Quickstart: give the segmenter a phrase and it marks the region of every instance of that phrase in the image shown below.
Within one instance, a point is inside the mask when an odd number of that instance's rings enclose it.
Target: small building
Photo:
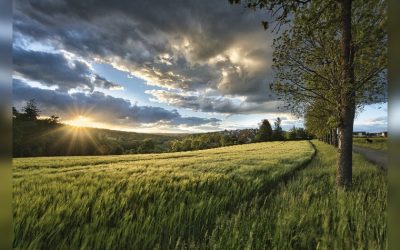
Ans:
[[[379,136],[383,137],[387,137],[388,136],[388,132],[386,131],[382,132],[381,133],[380,131]]]
[[[356,131],[358,132],[353,132],[353,136],[356,137],[364,137],[368,134],[366,132],[362,131]]]

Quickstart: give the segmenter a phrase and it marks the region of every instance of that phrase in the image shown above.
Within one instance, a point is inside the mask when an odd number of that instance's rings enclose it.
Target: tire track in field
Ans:
[[[221,213],[221,214],[230,218],[236,214],[243,203],[248,203],[244,206],[249,206],[251,202],[254,198],[260,197],[260,195],[267,196],[272,193],[279,189],[281,183],[287,184],[291,180],[295,178],[299,172],[307,167],[314,160],[317,153],[317,150],[314,144],[310,140],[308,141],[312,148],[313,151],[310,157],[291,170],[286,173],[281,175],[274,180],[267,181],[264,185],[250,193],[245,196],[245,197],[235,204],[233,206],[225,208],[226,214]],[[197,239],[202,242],[210,240],[206,238],[203,234],[202,236]],[[209,227],[214,229],[217,224],[217,220]],[[265,199],[260,199],[258,204],[261,206]]]
[[[310,158],[301,163],[297,166],[291,170],[281,175],[277,178],[271,181],[266,182],[265,184],[258,189],[250,193],[244,200],[245,201],[249,201],[260,194],[261,194],[265,196],[271,193],[278,187],[280,183],[284,183],[285,184],[287,183],[295,177],[298,173],[300,171],[304,169],[312,162],[315,157],[317,153],[317,150],[314,144],[310,141],[308,141],[312,147],[313,148],[313,152],[310,157]]]

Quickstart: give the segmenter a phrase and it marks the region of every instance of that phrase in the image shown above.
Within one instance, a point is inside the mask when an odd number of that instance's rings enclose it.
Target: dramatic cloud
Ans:
[[[46,86],[57,86],[59,91],[66,91],[77,88],[86,89],[93,91],[94,87],[99,87],[109,89],[118,88],[119,86],[94,73],[88,64],[82,61],[66,58],[63,54],[46,52],[40,51],[24,50],[20,48],[14,48],[13,55],[14,71],[26,78],[32,80],[37,81]]]
[[[15,35],[14,40],[23,43],[41,42],[58,49],[62,49],[88,59],[111,64],[115,67],[146,80],[148,84],[167,88],[176,91],[203,92],[207,89],[212,89],[222,98],[223,102],[209,109],[215,112],[230,113],[241,113],[270,112],[274,106],[269,102],[275,100],[268,87],[271,77],[271,35],[262,29],[261,21],[265,19],[265,13],[258,11],[248,11],[239,5],[230,5],[227,0],[215,1],[211,0],[201,1],[166,1],[162,0],[138,1],[125,0],[115,1],[100,0],[96,1],[67,0],[51,1],[21,1],[15,2],[14,23]],[[192,101],[168,102],[177,106],[202,110],[208,99],[191,96]],[[226,98],[244,98],[241,110],[234,105],[229,103]]]
[[[124,125],[159,124],[172,126],[183,125],[188,126],[211,125],[215,126],[219,124],[220,120],[213,118],[183,117],[175,110],[168,110],[159,107],[143,106],[133,105],[130,101],[120,98],[116,98],[97,91],[89,93],[80,93],[80,92],[69,94],[65,92],[56,91],[32,87],[18,79],[14,79],[13,84],[13,91],[14,103],[23,102],[30,99],[35,99],[42,109],[45,115],[55,114],[60,115],[65,119],[72,119],[79,115],[88,116],[95,119],[100,122]]]
[[[194,109],[192,110],[207,112],[212,112],[230,114],[248,114],[253,113],[276,112],[281,103],[278,101],[272,101],[261,103],[243,101],[241,98],[229,98],[212,95],[208,96],[207,92],[200,94],[181,92],[173,92],[160,90],[145,91],[153,96],[152,100],[158,102],[166,103],[176,107]]]

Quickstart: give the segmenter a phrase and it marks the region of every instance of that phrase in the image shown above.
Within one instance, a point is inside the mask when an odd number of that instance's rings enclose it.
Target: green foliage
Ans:
[[[222,135],[220,139],[220,145],[223,146],[230,146],[234,144],[234,141],[230,136],[226,135]]]
[[[138,153],[149,153],[154,151],[155,146],[153,140],[149,138],[145,138],[147,139],[144,139],[140,146],[138,147],[137,152]]]
[[[263,119],[261,123],[257,134],[256,136],[256,140],[260,142],[270,141],[272,138],[272,129],[270,124],[268,120],[267,119]]]
[[[235,145],[240,144],[250,143],[255,141],[255,129],[242,129],[243,130],[213,132],[198,134],[194,134],[188,135],[184,137],[179,140],[173,140],[170,144],[170,148],[172,152],[185,151],[206,149],[227,146]]]
[[[272,136],[273,141],[274,140],[282,140],[286,139],[284,137],[283,131],[281,125],[281,119],[278,117],[274,123],[274,128]]]
[[[275,26],[273,28],[273,32],[282,25],[289,22],[291,14],[297,10],[300,10],[307,6],[310,0],[289,0],[291,1],[283,0],[248,0],[244,1],[238,0],[228,0],[232,4],[240,4],[244,2],[245,6],[246,7],[254,10],[259,9],[263,9],[267,11],[271,20],[269,21],[261,21],[262,27],[266,30],[270,28],[270,22],[275,22]]]
[[[309,135],[304,128],[298,128],[296,132],[297,138],[308,138],[309,136]]]
[[[381,102],[387,100],[387,79],[386,75],[387,63],[387,28],[386,1],[362,0],[353,1],[352,14],[352,39],[351,58],[354,69],[354,83],[343,80],[343,72],[341,52],[341,24],[342,18],[339,11],[333,11],[339,6],[333,1],[322,1],[314,0],[305,8],[296,10],[291,28],[283,32],[274,42],[273,66],[276,76],[272,88],[285,103],[293,113],[305,116],[305,128],[321,139],[332,130],[344,125],[344,108],[355,103],[356,108],[360,109],[366,104]],[[354,88],[354,98],[348,93],[353,93]],[[346,123],[353,123],[352,119]]]
[[[32,99],[28,101],[22,109],[23,111],[22,113],[19,111],[14,107],[12,107],[12,119],[20,121],[20,120],[27,121],[36,121],[38,118],[40,114],[40,111],[36,104],[35,100],[33,99]]]
[[[38,108],[34,99],[30,99],[23,108],[24,113],[20,114],[21,115],[17,117],[22,117],[22,119],[30,121],[34,121],[37,120],[40,114],[40,110]],[[14,112],[14,109],[13,110]]]
[[[291,140],[297,139],[297,130],[295,126],[293,126],[293,128],[289,130],[288,135],[288,139]]]
[[[304,118],[304,124],[307,130],[319,138],[323,138],[327,134],[328,134],[331,129],[337,128],[339,124],[335,121],[336,117],[332,115],[335,110],[328,112],[325,110],[329,107],[319,108],[325,104],[321,101],[317,101],[308,107],[307,106],[306,112]]]
[[[354,86],[350,86],[342,80],[343,74],[341,60],[341,39],[340,35],[341,19],[340,12],[336,10],[338,6],[334,1],[322,1],[314,0],[306,8],[296,11],[291,28],[283,32],[281,36],[274,40],[273,67],[276,75],[272,88],[294,113],[304,114],[309,106],[315,105],[328,116],[332,116],[336,122],[341,121],[341,110],[349,97],[341,97],[343,93],[347,93],[349,88],[355,88],[355,104],[360,108],[365,104],[385,101],[387,82],[386,78],[387,58],[386,1],[364,0],[353,1],[353,22],[352,26],[353,42],[352,54],[354,62]]]
[[[314,150],[307,141],[258,143],[198,151],[162,154],[107,156],[24,158],[14,159],[13,181],[14,195],[14,249],[220,249],[387,249],[387,220],[386,216],[387,198],[387,181],[385,175],[358,155],[354,155],[354,182],[352,191],[343,192],[334,188],[336,154],[333,147],[314,141],[318,152],[315,158],[308,167],[299,171],[299,166],[310,158]]]
[[[312,135],[303,128],[297,128],[294,126],[288,131],[287,135],[287,139],[292,140],[297,140],[312,139],[313,137]]]

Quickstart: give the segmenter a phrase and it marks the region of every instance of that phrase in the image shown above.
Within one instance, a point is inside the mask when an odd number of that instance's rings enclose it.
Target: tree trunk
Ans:
[[[337,171],[336,182],[337,186],[345,188],[351,187],[352,181],[352,141],[353,125],[355,113],[355,98],[354,75],[353,59],[354,55],[352,47],[351,15],[352,0],[342,0],[339,2],[341,14],[341,55],[342,77],[341,96],[340,94],[341,102],[340,114],[339,133],[339,153]]]
[[[338,137],[337,128],[334,128],[333,131],[333,144],[337,149],[338,147]]]
[[[330,146],[331,143],[330,138],[330,130],[327,135],[327,142]]]

